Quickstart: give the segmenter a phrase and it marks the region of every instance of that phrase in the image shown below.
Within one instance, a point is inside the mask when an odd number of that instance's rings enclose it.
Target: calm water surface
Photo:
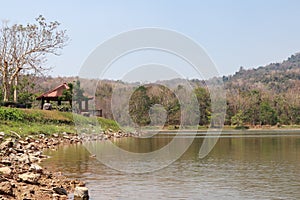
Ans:
[[[86,182],[92,200],[101,199],[229,199],[300,199],[300,132],[286,134],[282,132],[278,134],[263,133],[263,135],[253,134],[245,136],[243,135],[229,134],[220,138],[213,150],[205,159],[199,159],[198,154],[203,138],[196,138],[186,153],[178,160],[169,166],[163,169],[152,173],[142,174],[127,174],[109,168],[102,164],[94,158],[90,158],[90,153],[81,145],[61,146],[58,151],[50,151],[45,152],[52,157],[42,164],[49,169],[62,172],[68,177],[81,179]],[[154,149],[160,148],[171,140],[171,136],[167,134],[148,139],[139,140],[134,138],[123,138],[116,141],[118,145],[136,152],[147,152]]]

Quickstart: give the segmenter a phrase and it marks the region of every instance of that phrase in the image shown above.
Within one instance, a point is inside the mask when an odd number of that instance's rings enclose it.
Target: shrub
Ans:
[[[25,118],[25,114],[20,110],[16,108],[8,108],[0,107],[0,119],[3,120],[21,121]]]

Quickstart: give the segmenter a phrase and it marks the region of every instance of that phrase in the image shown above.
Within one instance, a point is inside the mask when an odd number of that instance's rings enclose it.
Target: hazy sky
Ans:
[[[85,59],[98,45],[115,35],[128,30],[144,27],[157,27],[171,29],[187,35],[201,45],[217,66],[221,75],[233,74],[241,66],[247,68],[256,67],[273,62],[278,62],[295,53],[300,51],[300,0],[283,0],[279,1],[273,0],[231,1],[227,0],[213,1],[205,1],[197,0],[193,1],[159,0],[155,1],[143,0],[71,1],[60,1],[56,0],[46,1],[28,0],[24,1],[10,0],[1,2],[0,20],[8,20],[12,23],[22,23],[33,22],[35,17],[42,13],[48,20],[56,20],[62,23],[62,27],[66,29],[71,39],[68,46],[63,50],[63,54],[58,57],[50,57],[47,65],[55,67],[50,74],[54,76],[62,76],[77,75]]]

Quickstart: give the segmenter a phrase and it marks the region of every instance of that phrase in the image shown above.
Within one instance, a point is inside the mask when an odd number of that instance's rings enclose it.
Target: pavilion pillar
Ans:
[[[43,106],[45,102],[44,97],[42,97],[41,102],[41,109],[43,109]]]
[[[88,112],[89,111],[88,104],[88,99],[85,99],[85,111]]]
[[[80,100],[78,100],[79,111],[81,114],[82,110],[82,101]]]

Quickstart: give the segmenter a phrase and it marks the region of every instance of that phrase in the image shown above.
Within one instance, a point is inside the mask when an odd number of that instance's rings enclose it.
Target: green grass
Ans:
[[[50,135],[56,133],[60,133],[64,132],[71,133],[76,133],[76,131],[73,125],[69,125],[61,124],[57,125],[53,124],[46,124],[31,122],[28,123],[11,121],[2,121],[1,119],[0,124],[0,131],[4,132],[7,134],[13,133],[11,131],[15,132],[21,136],[33,135],[40,134]]]
[[[120,129],[116,121],[100,117],[96,119],[98,119],[98,122],[103,130],[110,129],[114,130],[115,131],[119,130]]]
[[[81,131],[81,128],[89,129],[93,129],[92,132],[103,130],[111,129],[115,131],[119,130],[119,127],[115,121],[103,118],[93,117],[86,117],[68,112],[52,111],[41,110],[35,109],[22,109],[12,108],[0,107],[0,131],[2,131],[9,134],[12,131],[22,136],[38,134],[45,134],[50,135],[50,134],[66,132],[69,133],[76,133],[76,131]]]

